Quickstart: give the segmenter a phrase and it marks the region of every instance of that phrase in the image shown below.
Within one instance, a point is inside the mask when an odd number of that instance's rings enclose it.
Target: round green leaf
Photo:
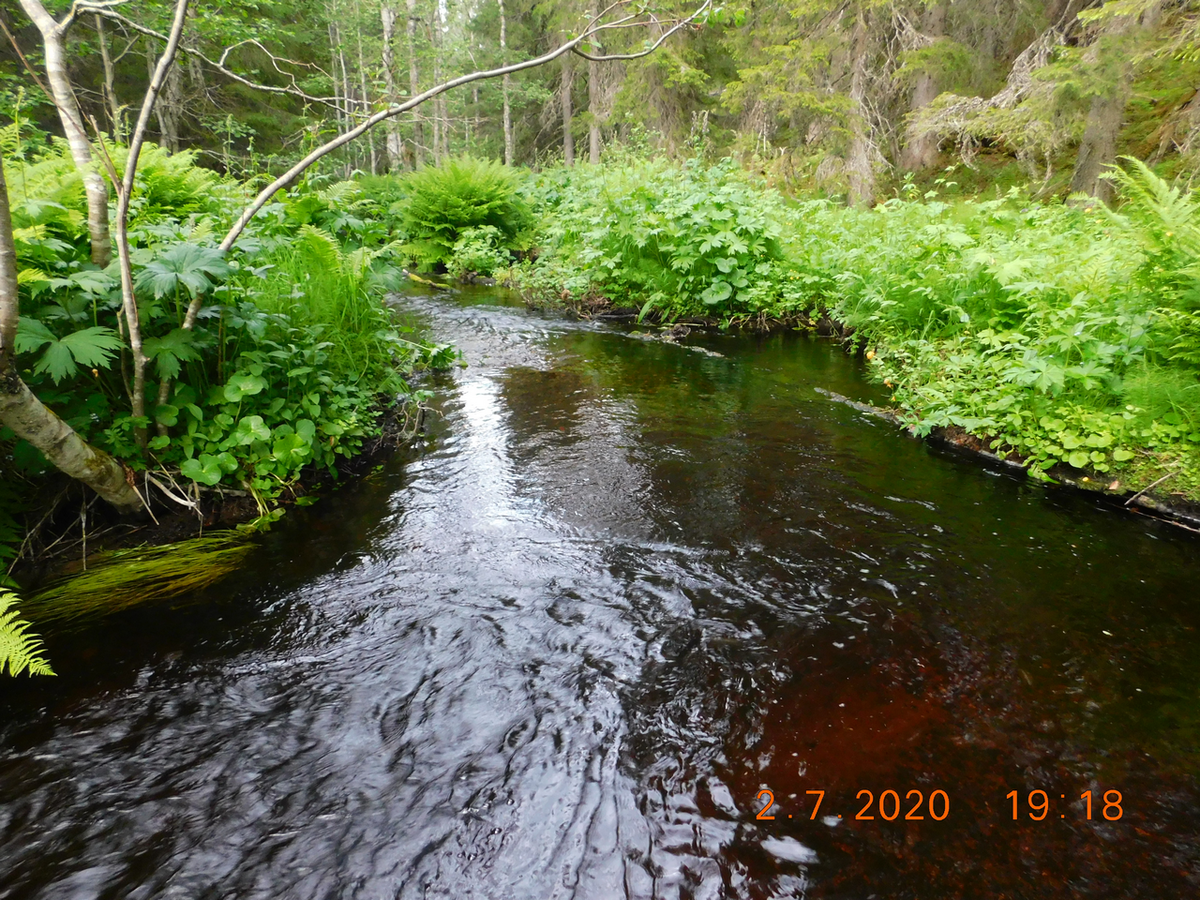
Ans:
[[[225,399],[229,402],[238,402],[244,397],[258,394],[267,386],[265,380],[257,375],[240,373],[231,377],[225,386],[224,391]]]

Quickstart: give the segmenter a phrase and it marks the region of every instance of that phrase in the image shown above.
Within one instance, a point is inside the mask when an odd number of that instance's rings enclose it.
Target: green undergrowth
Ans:
[[[120,320],[120,277],[116,261],[103,270],[91,264],[82,187],[64,145],[55,142],[35,157],[6,160],[21,290],[16,362],[30,390],[88,440],[175,494],[199,500],[207,490],[249,492],[264,517],[295,496],[301,479],[326,481],[382,432],[384,410],[419,404],[425,395],[409,386],[412,373],[452,362],[452,349],[424,341],[384,303],[385,293],[405,282],[402,219],[362,184],[311,179],[276,197],[250,225],[229,253],[218,244],[253,189],[196,166],[195,157],[147,146],[135,188],[130,225],[135,291],[148,366],[144,418],[131,415],[131,350]],[[54,472],[39,452],[4,428],[0,431],[0,573],[7,571],[25,535],[46,514]],[[188,306],[200,304],[194,329],[183,328]],[[108,148],[119,171],[125,158],[122,148]],[[158,395],[165,379],[165,403]]]
[[[1073,204],[1036,202],[1018,188],[992,200],[949,200],[913,189],[870,210],[856,210],[826,201],[788,202],[725,163],[710,167],[624,159],[610,165],[550,171],[538,183],[538,205],[543,214],[538,260],[516,267],[509,278],[533,300],[590,309],[609,304],[672,320],[699,317],[728,326],[751,320],[810,323],[823,314],[844,325],[852,348],[865,353],[875,377],[893,389],[893,401],[917,434],[956,428],[980,438],[997,453],[1019,459],[1035,477],[1050,478],[1058,466],[1117,490],[1139,489],[1165,477],[1159,492],[1200,500],[1200,202],[1132,159],[1115,176],[1122,200],[1114,212],[1080,198]]]

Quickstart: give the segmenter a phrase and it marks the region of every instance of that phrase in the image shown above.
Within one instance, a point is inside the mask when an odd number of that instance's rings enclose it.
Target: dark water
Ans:
[[[501,305],[493,294],[408,298],[402,305],[464,351],[470,367],[442,381],[425,445],[269,535],[250,568],[219,590],[184,603],[140,609],[76,633],[47,636],[59,679],[0,685],[0,896],[8,898],[997,898],[1195,897],[1200,886],[1200,539],[918,443],[813,390],[877,398],[850,358],[801,336],[690,338],[721,357]],[[1121,791],[1120,819],[1105,820],[1104,792]],[[756,820],[763,788],[774,792],[774,820]],[[1050,801],[1043,821],[1030,819],[1029,791]]]

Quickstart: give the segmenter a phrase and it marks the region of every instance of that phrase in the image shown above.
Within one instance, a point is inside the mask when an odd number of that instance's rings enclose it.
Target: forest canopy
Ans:
[[[1168,176],[1195,171],[1200,127],[1200,6],[1192,0],[961,0],[950,2],[786,0],[714,8],[648,57],[594,61],[639,50],[691,7],[679,2],[645,6],[650,27],[610,31],[549,65],[447,92],[339,151],[324,164],[341,174],[406,170],[464,153],[528,165],[598,159],[612,142],[639,142],[670,156],[734,154],[787,190],[815,190],[869,204],[905,181],[957,161],[967,163],[964,187],[1033,181],[1049,193],[1111,195],[1102,171],[1123,153],[1145,160]],[[150,123],[149,138],[171,150],[192,149],[202,165],[247,178],[281,171],[305,151],[365,116],[461,74],[537,56],[581,31],[603,7],[596,2],[369,0],[205,2],[190,6],[179,61],[169,72]],[[171,22],[169,3],[104,3],[108,16],[82,14],[66,36],[69,73],[85,115],[118,141],[128,133]],[[0,113],[22,124],[20,143],[27,153],[59,131],[52,103],[38,85],[43,59],[37,30],[15,0],[4,0],[0,12],[7,33],[0,47]]]

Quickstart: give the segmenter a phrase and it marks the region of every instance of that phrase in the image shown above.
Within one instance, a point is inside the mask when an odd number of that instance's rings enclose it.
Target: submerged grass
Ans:
[[[240,532],[222,532],[177,543],[109,552],[90,558],[88,570],[55,583],[23,603],[23,611],[39,623],[75,623],[108,615],[137,606],[175,597],[208,587],[222,580],[242,565],[255,546]]]

